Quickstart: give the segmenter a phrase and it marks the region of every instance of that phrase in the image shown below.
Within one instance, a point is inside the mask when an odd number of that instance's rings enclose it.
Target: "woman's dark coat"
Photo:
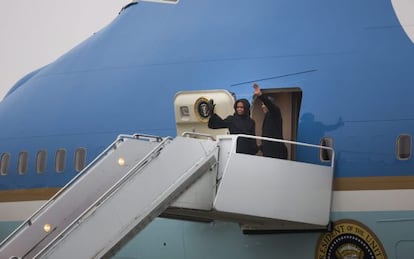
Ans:
[[[235,112],[234,114],[223,119],[221,117],[214,113],[211,116],[208,123],[208,127],[214,129],[225,128],[229,129],[230,134],[243,134],[255,136],[255,124],[254,120],[250,118],[250,105],[247,99],[240,99],[235,102],[234,107]],[[256,140],[252,138],[244,138],[240,137],[238,139],[236,151],[238,153],[252,154],[256,154],[258,149],[257,147]],[[238,102],[242,102],[244,105],[244,115],[237,115],[236,108]]]
[[[278,106],[274,105],[270,99],[266,95],[262,95],[258,97],[264,104],[268,110],[265,115],[262,126],[262,136],[265,137],[279,139],[283,139],[282,128],[282,118],[280,110]],[[261,148],[264,156],[269,157],[280,158],[287,159],[287,149],[284,143],[278,142],[266,141],[262,141],[262,145]]]

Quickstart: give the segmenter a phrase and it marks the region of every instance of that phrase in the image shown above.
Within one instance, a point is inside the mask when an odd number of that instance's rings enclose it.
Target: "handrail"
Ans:
[[[226,138],[227,136],[232,139],[232,145],[231,149],[230,149],[232,153],[235,153],[237,144],[237,139],[241,137],[246,138],[256,139],[274,142],[279,142],[283,143],[309,147],[314,148],[329,150],[332,152],[331,165],[332,169],[334,166],[334,162],[335,154],[334,149],[330,147],[306,143],[287,140],[281,139],[277,139],[265,137],[251,135],[239,134],[231,134],[229,135],[221,135],[220,138]]]
[[[74,177],[65,185],[57,192],[46,202],[36,211],[17,228],[6,238],[0,243],[0,248],[4,245],[14,236],[22,229],[27,226],[30,226],[36,217],[43,211],[48,207],[66,190],[76,182],[80,178],[84,176],[84,172],[88,171],[91,168],[106,155],[107,155],[110,150],[115,149],[117,144],[122,142],[126,139],[138,139],[141,137],[152,138],[159,142],[163,139],[157,136],[149,135],[137,134],[132,135],[118,135],[115,141],[114,141],[91,162]]]
[[[184,137],[204,137],[208,139],[210,139],[214,141],[216,141],[216,140],[213,135],[203,133],[193,132],[183,132],[182,135]]]
[[[135,133],[134,135],[133,133],[132,137],[137,139],[142,140],[147,139],[145,140],[151,141],[160,142],[164,139],[162,137],[153,135],[145,134]],[[131,137],[132,136],[127,135],[119,135],[122,136]],[[154,140],[151,140],[152,139]]]
[[[105,200],[112,196],[119,188],[133,176],[138,172],[154,158],[158,155],[157,152],[159,152],[163,149],[167,142],[171,141],[172,139],[171,137],[167,137],[162,140],[163,141],[154,148],[140,161],[133,167],[120,179],[109,189],[96,201],[85,210],[73,221],[52,240],[36,254],[36,258],[41,255],[45,253],[50,247],[54,245],[56,241],[60,239],[70,231],[74,226],[78,224],[79,220],[83,218],[85,215],[93,213],[93,210],[99,206]]]

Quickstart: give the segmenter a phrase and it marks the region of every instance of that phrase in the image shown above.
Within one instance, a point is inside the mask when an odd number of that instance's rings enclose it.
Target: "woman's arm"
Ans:
[[[229,128],[230,125],[232,120],[232,116],[230,116],[223,120],[220,116],[215,113],[213,113],[210,117],[208,123],[208,127],[212,129]]]

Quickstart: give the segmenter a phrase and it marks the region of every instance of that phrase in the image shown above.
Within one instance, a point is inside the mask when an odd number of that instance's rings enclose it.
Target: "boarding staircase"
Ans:
[[[218,136],[217,140],[205,135],[194,133],[186,133],[173,139],[146,135],[119,136],[109,147],[69,183],[0,244],[0,258],[109,258],[156,217],[161,216],[204,221],[215,220],[225,220],[239,222],[244,230],[294,230],[325,229],[329,224],[332,191],[333,161],[328,165],[322,165],[236,153],[237,137],[254,137],[243,135],[228,135]],[[294,143],[317,149],[325,147]]]

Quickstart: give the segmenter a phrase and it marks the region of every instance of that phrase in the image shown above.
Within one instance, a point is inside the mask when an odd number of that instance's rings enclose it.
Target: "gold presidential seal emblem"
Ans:
[[[209,99],[208,99],[204,97],[201,97],[196,100],[194,105],[195,111],[195,113],[200,121],[207,122],[211,112],[208,103]]]
[[[322,234],[320,237],[317,245],[315,258],[318,259],[387,259],[385,251],[380,241],[370,229],[358,221],[345,219],[334,222],[333,230],[331,232]]]

